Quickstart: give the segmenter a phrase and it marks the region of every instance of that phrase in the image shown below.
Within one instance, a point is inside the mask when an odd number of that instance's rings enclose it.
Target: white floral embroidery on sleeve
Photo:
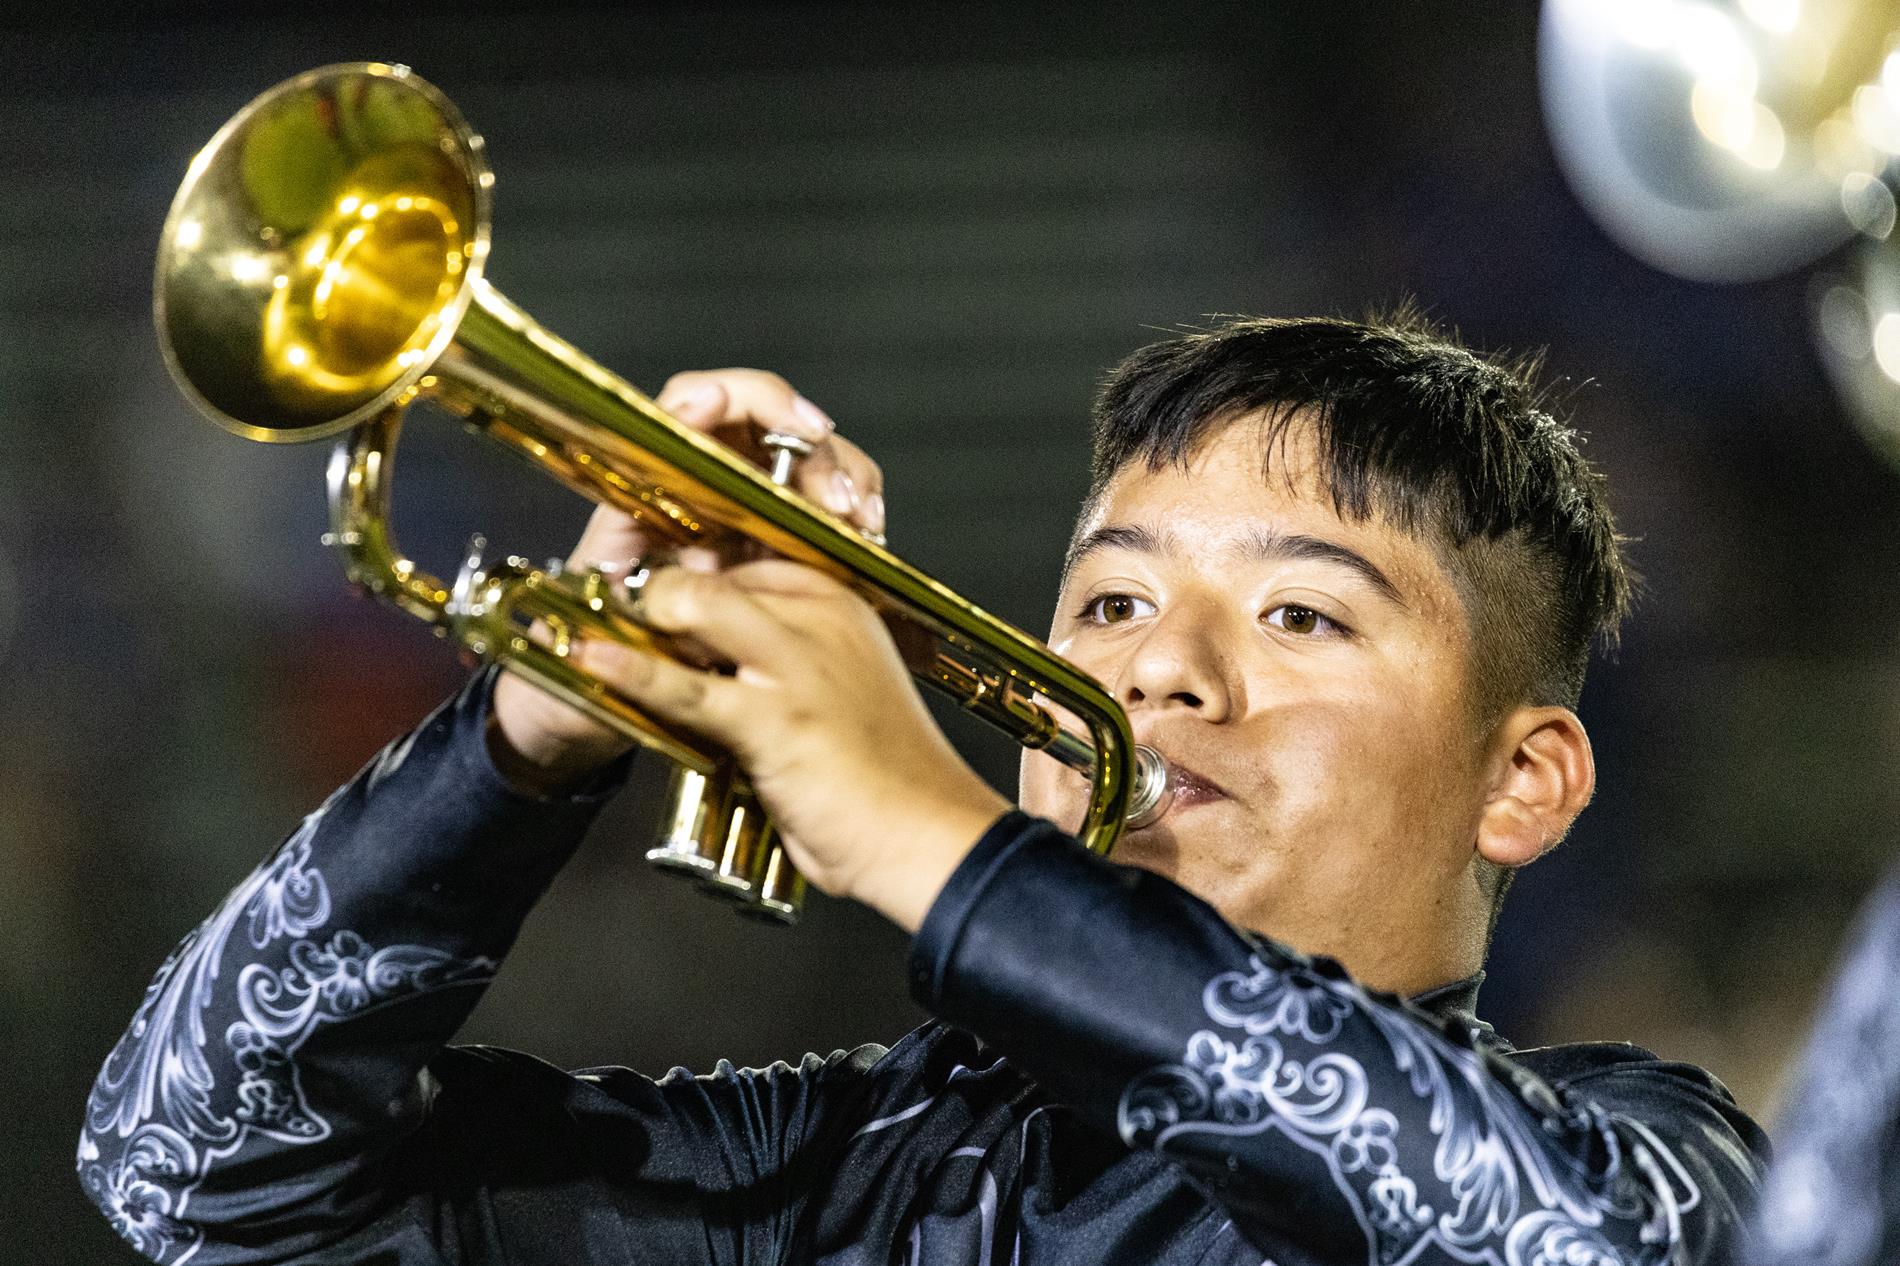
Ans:
[[[1119,1103],[1118,1124],[1125,1143],[1164,1150],[1183,1136],[1251,1136],[1275,1130],[1322,1160],[1368,1238],[1368,1266],[1404,1266],[1428,1260],[1503,1266],[1625,1266],[1669,1260],[1683,1213],[1700,1199],[1686,1171],[1647,1130],[1617,1129],[1596,1109],[1566,1110],[1534,1079],[1507,1086],[1481,1057],[1404,1015],[1373,1003],[1355,986],[1297,962],[1271,966],[1255,956],[1248,971],[1228,971],[1207,982],[1203,1010],[1220,1029],[1197,1031],[1189,1038],[1180,1063],[1154,1069],[1130,1082]],[[1377,1103],[1365,1062],[1333,1044],[1354,1014],[1364,1017],[1386,1039],[1404,1083],[1420,1102],[1429,1137],[1408,1136],[1397,1113]],[[1608,1144],[1609,1156],[1592,1171],[1538,1137],[1546,1121],[1564,1129],[1591,1129]],[[1635,1228],[1643,1256],[1630,1258],[1603,1231],[1610,1219]]]
[[[203,1237],[187,1218],[189,1201],[215,1162],[234,1153],[254,1135],[296,1145],[328,1138],[331,1124],[307,1100],[299,1084],[296,1051],[317,1027],[443,986],[487,981],[497,969],[491,958],[461,959],[431,947],[402,944],[375,950],[348,929],[319,936],[332,911],[324,875],[309,864],[310,840],[329,805],[324,805],[175,950],[154,978],[128,1032],[108,1059],[88,1100],[87,1125],[79,1142],[78,1167],[84,1186],[121,1235],[138,1251],[167,1266],[179,1266],[199,1253]],[[251,948],[283,966],[246,963],[231,982],[220,981],[228,947],[241,928]],[[237,1015],[216,1038],[206,1030],[209,1015],[234,1009]]]

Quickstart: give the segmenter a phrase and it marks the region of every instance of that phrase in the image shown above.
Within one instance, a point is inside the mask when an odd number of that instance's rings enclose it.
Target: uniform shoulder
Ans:
[[[1508,1056],[1556,1087],[1604,1077],[1626,1077],[1662,1080],[1692,1087],[1732,1103],[1734,1097],[1715,1076],[1699,1066],[1684,1062],[1667,1060],[1642,1047],[1626,1042],[1582,1042],[1512,1050]]]
[[[1732,1093],[1712,1072],[1692,1063],[1669,1060],[1635,1044],[1615,1042],[1585,1042],[1513,1051],[1510,1057],[1557,1090],[1590,1098],[1607,1110],[1647,1122],[1662,1116],[1689,1114],[1718,1117],[1756,1158],[1765,1161],[1770,1153],[1768,1139],[1758,1124],[1738,1105]]]

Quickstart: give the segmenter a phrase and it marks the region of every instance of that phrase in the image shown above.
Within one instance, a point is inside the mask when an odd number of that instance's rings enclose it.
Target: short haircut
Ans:
[[[1519,704],[1577,706],[1593,642],[1613,645],[1636,586],[1607,504],[1604,479],[1581,455],[1579,437],[1543,408],[1535,359],[1507,363],[1479,357],[1408,308],[1372,320],[1238,318],[1142,347],[1109,373],[1094,409],[1090,491],[1081,518],[1089,518],[1111,478],[1133,461],[1154,469],[1188,460],[1203,440],[1241,417],[1261,417],[1263,476],[1270,455],[1296,423],[1315,426],[1322,483],[1341,517],[1362,521],[1377,516],[1436,549],[1461,590],[1473,647],[1469,701],[1481,733]]]

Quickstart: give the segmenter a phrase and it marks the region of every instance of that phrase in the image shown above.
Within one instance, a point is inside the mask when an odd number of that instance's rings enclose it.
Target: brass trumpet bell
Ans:
[[[177,382],[210,418],[241,436],[269,442],[304,442],[345,432],[411,395],[454,336],[476,293],[488,249],[492,177],[481,157],[482,143],[441,95],[397,67],[363,66],[311,71],[256,100],[226,125],[194,161],[166,222],[155,290],[155,313],[162,345]]]
[[[328,470],[332,533],[352,580],[679,765],[664,838],[647,856],[665,869],[694,876],[756,915],[788,922],[796,917],[804,886],[727,751],[649,716],[574,660],[581,639],[608,638],[651,654],[671,654],[667,638],[643,626],[618,579],[598,571],[488,559],[478,543],[452,584],[427,573],[397,549],[387,513],[396,441],[407,406],[428,397],[586,498],[625,510],[668,546],[745,544],[822,569],[854,586],[891,624],[913,675],[1029,747],[1043,750],[1091,779],[1090,802],[1080,836],[1104,855],[1126,822],[1146,822],[1166,807],[1166,763],[1133,743],[1126,716],[1101,686],[1028,635],[993,617],[786,487],[795,453],[788,440],[770,474],[674,419],[647,397],[528,318],[482,279],[490,242],[490,176],[480,140],[441,93],[402,66],[367,63],[317,68],[269,90],[236,115],[193,160],[165,224],[156,267],[155,318],[169,368],[190,400],[237,435],[274,443],[341,437]],[[1085,735],[1059,727],[1046,701],[1080,719]]]

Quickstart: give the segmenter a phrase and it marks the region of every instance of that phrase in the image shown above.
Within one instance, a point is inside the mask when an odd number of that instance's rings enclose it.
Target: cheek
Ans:
[[[1458,767],[1458,737],[1447,724],[1447,704],[1432,691],[1420,692],[1418,677],[1408,684],[1371,675],[1338,683],[1335,690],[1309,696],[1278,714],[1260,717],[1268,752],[1267,771],[1278,801],[1292,815],[1350,824],[1360,829],[1352,833],[1384,833],[1384,828],[1416,829],[1418,811],[1437,800],[1450,773]]]
[[[1079,830],[1088,805],[1090,786],[1088,779],[1040,752],[1024,748],[1019,763],[1018,804],[1026,813],[1049,820],[1071,833]],[[1113,681],[1113,658],[1102,654],[1099,647],[1084,649],[1073,636],[1057,638],[1052,634],[1051,649],[1103,683]],[[1039,696],[1037,703],[1052,713],[1063,728],[1079,734],[1088,730],[1071,711]],[[1059,604],[1070,601],[1066,593],[1059,598]]]
[[[1044,754],[1026,748],[1022,753],[1019,768],[1019,806],[1030,815],[1051,820],[1064,830],[1072,833],[1080,829],[1088,801],[1089,786],[1086,779]]]

